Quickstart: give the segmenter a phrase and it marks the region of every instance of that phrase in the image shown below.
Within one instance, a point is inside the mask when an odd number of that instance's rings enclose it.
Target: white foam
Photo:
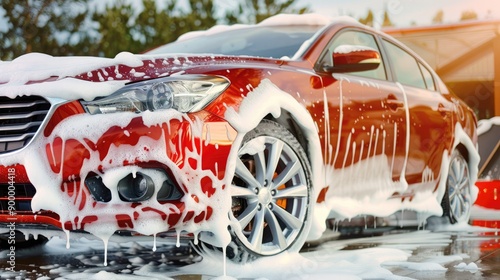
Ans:
[[[480,135],[484,134],[485,133],[490,130],[493,125],[500,125],[500,116],[499,116],[488,119],[483,119],[479,121],[478,120],[477,134]]]

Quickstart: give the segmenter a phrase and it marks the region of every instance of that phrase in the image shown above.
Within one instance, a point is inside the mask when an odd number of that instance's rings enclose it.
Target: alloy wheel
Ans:
[[[308,162],[303,157],[303,151],[296,151],[300,146],[291,133],[286,141],[279,133],[268,135],[257,130],[254,137],[245,142],[240,149],[235,171],[231,192],[233,203],[232,208],[234,217],[238,220],[238,225],[233,230],[238,243],[244,246],[244,250],[253,255],[274,255],[291,248],[302,233],[307,217],[310,193],[309,172]]]

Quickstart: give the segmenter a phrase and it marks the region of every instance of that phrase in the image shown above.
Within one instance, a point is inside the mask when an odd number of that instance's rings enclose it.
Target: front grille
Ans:
[[[39,128],[49,111],[51,105],[46,99],[35,96],[24,96],[13,99],[6,97],[0,97],[0,154],[20,149],[27,145]]]
[[[18,213],[27,212],[31,213],[32,211],[31,205],[31,201],[36,192],[34,186],[30,184],[14,184],[15,190],[15,194],[11,195],[10,199],[14,201],[15,212]],[[3,183],[0,186],[0,214],[8,214],[9,198],[8,187],[10,185]]]

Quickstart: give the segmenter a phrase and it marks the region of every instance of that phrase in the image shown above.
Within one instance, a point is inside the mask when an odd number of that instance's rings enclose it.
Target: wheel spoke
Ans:
[[[450,173],[451,178],[452,176],[452,182],[455,183],[459,180],[456,179],[458,179],[459,171],[460,168],[457,163],[455,159],[452,163]]]
[[[460,185],[465,187],[468,187],[469,181],[468,171],[466,170],[464,170],[464,174],[460,181],[459,182]]]
[[[459,202],[457,197],[456,197],[450,201],[450,205],[452,210],[453,210],[454,215],[457,216],[459,206]]]
[[[287,242],[280,225],[274,213],[268,209],[266,209],[266,220],[268,223],[268,227],[269,225],[273,238],[273,243],[279,246],[280,249],[285,249],[287,246]]]
[[[284,189],[280,190],[278,190],[276,195],[273,197],[276,199],[282,198],[301,197],[307,197],[308,195],[308,189],[307,185],[302,184],[296,186],[288,187]]]
[[[235,174],[249,185],[253,187],[257,187],[260,185],[257,181],[254,176],[248,169],[241,160],[242,159],[237,158],[236,163],[236,165]]]
[[[465,205],[465,202],[462,196],[460,195],[458,195],[455,200],[455,214],[458,218],[459,217],[463,214],[463,210]]]
[[[296,161],[294,161],[289,163],[283,171],[278,175],[273,182],[274,182],[274,187],[276,188],[286,183],[287,182],[295,175],[300,171],[301,166],[300,162]]]
[[[255,169],[256,167],[255,173],[256,171],[255,177],[256,179],[259,183],[261,185],[263,184],[265,179],[266,179],[265,175],[266,169],[265,156],[264,151],[261,151],[254,155]]]
[[[254,203],[249,205],[248,206],[237,218],[238,219],[241,226],[241,228],[245,228],[251,221],[255,216],[258,210],[258,203]]]
[[[231,188],[231,196],[234,197],[256,197],[257,195],[254,191],[248,188],[243,187],[234,185],[232,185]]]
[[[458,192],[457,193],[457,188],[453,185],[454,186],[450,186],[449,189],[452,192],[449,194],[450,200],[452,200],[456,197]]]
[[[464,161],[458,161],[459,178],[462,179],[464,178],[466,173],[467,167]]]
[[[467,191],[469,185],[469,181],[467,180],[463,180],[465,181],[460,182],[459,186],[457,187],[460,193],[463,193]]]
[[[258,252],[260,252],[262,247],[263,233],[264,226],[265,222],[264,220],[265,214],[264,216],[264,211],[257,211],[257,212],[253,221],[253,227],[250,235],[248,240],[252,245],[254,249]]]
[[[461,209],[463,212],[463,210],[467,204],[466,200],[467,202],[467,200],[465,196],[463,195],[459,195],[458,198],[459,204],[461,205]]]
[[[278,164],[282,153],[284,143],[280,141],[277,141],[272,144],[270,149],[269,150],[267,168],[266,175],[266,179],[270,182],[273,178]]]
[[[273,203],[273,212],[285,223],[287,227],[294,230],[299,229],[302,227],[302,221],[285,210],[279,206],[277,204]]]
[[[454,185],[455,185],[456,181],[456,176],[452,171],[454,170],[450,170],[450,174],[448,176],[448,180],[449,184]]]

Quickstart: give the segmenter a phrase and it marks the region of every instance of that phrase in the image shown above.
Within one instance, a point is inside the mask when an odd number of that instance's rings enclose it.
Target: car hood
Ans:
[[[283,60],[260,58],[245,56],[228,56],[204,54],[199,55],[185,54],[145,55],[135,55],[123,51],[114,58],[88,57],[77,56],[71,57],[54,57],[46,54],[32,53],[21,56],[11,61],[0,61],[0,96],[12,97],[33,95],[70,100],[80,99],[87,100],[92,100],[97,97],[109,95],[128,83],[143,80],[184,74],[189,73],[190,69],[204,67],[207,71],[220,69],[226,66],[245,65],[256,63],[275,67],[283,63]]]

